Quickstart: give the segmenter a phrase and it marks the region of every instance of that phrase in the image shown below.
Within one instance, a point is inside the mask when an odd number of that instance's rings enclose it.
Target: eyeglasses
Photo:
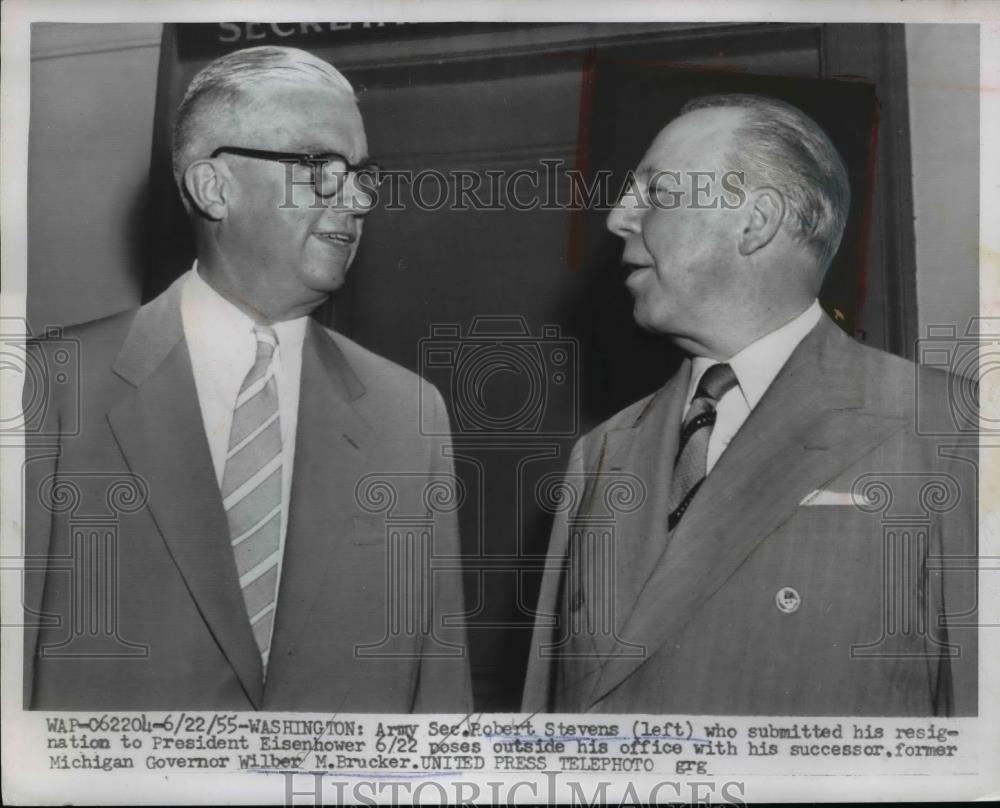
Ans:
[[[325,197],[336,195],[341,193],[349,176],[353,176],[362,193],[372,197],[381,181],[381,167],[373,161],[366,161],[358,165],[353,164],[344,156],[336,152],[302,153],[264,150],[230,146],[222,146],[212,151],[211,158],[227,153],[245,157],[308,167],[311,173],[311,181],[318,196]]]

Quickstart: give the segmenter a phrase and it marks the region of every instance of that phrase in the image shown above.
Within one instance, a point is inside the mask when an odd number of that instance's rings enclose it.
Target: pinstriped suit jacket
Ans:
[[[955,440],[919,436],[915,414],[915,368],[905,360],[859,345],[825,317],[799,346],[715,466],[669,541],[666,532],[667,497],[691,363],[687,362],[662,390],[622,411],[584,437],[573,450],[566,479],[567,496],[553,527],[522,705],[525,711],[831,715],[970,715],[977,710],[976,674],[975,575],[962,569],[976,553],[976,469],[974,452],[949,447]],[[921,368],[920,405],[947,419],[955,378]],[[801,504],[816,489],[827,493],[810,504]]]

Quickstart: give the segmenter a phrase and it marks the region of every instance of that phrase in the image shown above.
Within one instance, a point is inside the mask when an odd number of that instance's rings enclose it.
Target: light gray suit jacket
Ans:
[[[578,442],[570,459],[564,500],[553,527],[524,695],[523,710],[670,713],[884,715],[975,714],[976,706],[975,574],[967,568],[976,551],[976,453],[950,447],[956,440],[921,437],[915,427],[915,369],[902,359],[859,345],[826,318],[803,340],[706,479],[673,535],[667,538],[667,496],[690,373],[690,360],[660,391],[618,413]],[[946,416],[954,378],[929,370],[921,379],[920,404]],[[816,489],[824,493],[802,505]]]
[[[68,380],[25,391],[25,400],[39,401],[26,468],[26,548],[34,571],[26,573],[25,700],[30,707],[53,709],[252,709],[321,711],[464,712],[472,705],[464,627],[456,620],[464,608],[459,574],[431,572],[432,559],[459,554],[451,460],[441,452],[445,441],[420,434],[420,401],[429,402],[432,433],[448,435],[447,414],[439,395],[417,376],[311,321],[303,344],[299,414],[289,518],[267,685],[240,591],[227,523],[206,439],[181,322],[179,283],[142,308],[68,330],[62,338],[78,348],[81,363]],[[30,348],[53,369],[59,345],[43,340]]]

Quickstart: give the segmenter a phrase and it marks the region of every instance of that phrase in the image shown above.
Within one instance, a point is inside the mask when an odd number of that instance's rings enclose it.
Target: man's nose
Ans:
[[[606,222],[607,229],[618,237],[625,239],[630,235],[641,232],[641,218],[634,202],[630,195],[626,194],[609,213]]]

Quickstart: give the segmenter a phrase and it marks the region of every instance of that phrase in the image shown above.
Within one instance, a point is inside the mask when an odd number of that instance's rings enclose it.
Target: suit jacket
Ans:
[[[540,596],[524,698],[524,711],[756,714],[883,715],[976,714],[975,572],[969,569],[976,552],[976,452],[956,447],[961,440],[920,436],[915,405],[946,415],[958,380],[939,371],[920,371],[920,393],[915,399],[916,369],[907,361],[857,344],[825,317],[800,344],[713,468],[673,534],[666,529],[671,474],[690,375],[690,360],[660,391],[625,409],[584,437],[574,449],[553,531]]]
[[[434,559],[459,554],[452,469],[441,442],[420,435],[420,406],[434,434],[448,434],[446,411],[439,395],[418,377],[310,320],[303,346],[298,428],[284,560],[266,683],[240,591],[228,527],[206,439],[182,326],[179,283],[142,308],[67,330],[60,338],[30,345],[37,367],[49,369],[25,393],[25,416],[33,419],[25,473],[26,578],[25,699],[30,707],[56,709],[200,709],[419,712],[464,712],[471,703],[464,629],[456,622],[463,609],[459,574],[432,572]]]

